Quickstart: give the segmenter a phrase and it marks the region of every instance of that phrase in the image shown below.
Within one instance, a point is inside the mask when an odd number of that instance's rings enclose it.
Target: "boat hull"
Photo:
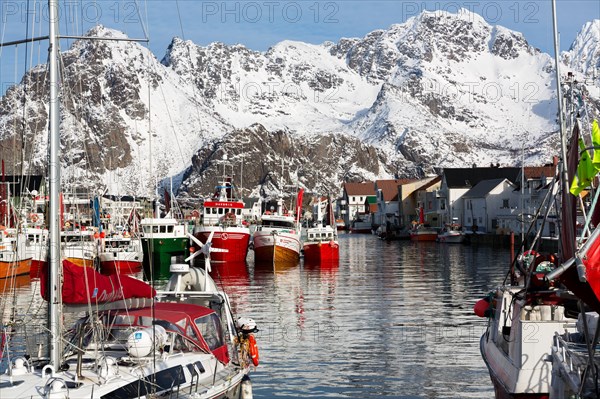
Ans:
[[[317,242],[305,243],[303,247],[304,252],[304,256],[305,262],[317,263],[335,261],[339,260],[339,244],[335,241],[331,241],[327,242]]]
[[[63,259],[66,260],[80,267],[86,267],[95,268],[95,264],[94,259],[89,258],[71,257],[67,257]]]
[[[485,342],[487,338],[485,334],[481,337],[480,344],[480,349],[482,356],[487,368],[494,387],[495,395],[495,399],[549,399],[549,393],[518,393],[510,392],[501,381],[495,370],[495,366],[491,365],[488,359],[489,353],[486,349],[486,345],[493,345],[493,344]]]
[[[106,275],[115,274],[134,274],[138,273],[143,270],[143,261],[138,261],[122,260],[116,259],[114,260],[101,260],[101,273]]]
[[[31,278],[39,278],[41,270],[47,265],[47,261],[44,260],[32,259],[31,264],[30,272],[29,274]]]
[[[189,253],[188,246],[188,239],[183,237],[176,238],[142,238],[143,258],[143,268],[147,278],[156,278],[160,279],[170,277],[171,256],[182,256],[187,257]]]
[[[436,232],[411,232],[410,235],[410,240],[413,241],[436,241],[438,236]]]
[[[16,276],[25,275],[29,275],[31,268],[31,259],[25,259],[21,260],[5,262],[5,261],[0,262],[0,278],[8,278]]]
[[[270,232],[260,232],[256,231],[254,237],[254,245],[255,261],[264,263],[271,262],[279,264],[298,264],[300,256],[300,240],[298,236],[286,233],[273,234]]]
[[[212,261],[223,262],[245,262],[248,251],[250,236],[250,229],[241,227],[230,227],[210,226],[206,227],[202,226],[195,232],[194,236],[205,244],[209,237],[211,232],[214,232],[212,239],[212,248],[228,249],[228,252],[212,252],[210,256]]]
[[[465,239],[465,235],[463,234],[440,234],[437,239],[439,242],[444,243],[454,243],[458,244],[463,243]]]

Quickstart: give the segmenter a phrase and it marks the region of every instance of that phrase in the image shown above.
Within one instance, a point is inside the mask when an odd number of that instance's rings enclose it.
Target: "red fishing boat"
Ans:
[[[212,199],[203,203],[201,223],[194,231],[194,236],[202,242],[207,242],[211,233],[213,233],[212,244],[217,248],[226,249],[226,252],[215,252],[211,257],[213,261],[244,262],[247,255],[250,238],[250,229],[244,219],[243,211],[244,207],[244,202],[236,197],[234,187],[230,177],[226,177],[216,189]]]
[[[419,209],[419,222],[414,224],[413,228],[410,231],[410,239],[413,241],[436,241],[438,236],[438,232],[425,223],[424,210],[422,206]]]
[[[339,244],[337,240],[337,230],[335,224],[331,202],[328,202],[327,217],[326,215],[327,225],[320,223],[321,219],[320,215],[317,216],[318,226],[307,229],[306,239],[303,245],[304,257],[305,263],[314,263],[339,261]]]

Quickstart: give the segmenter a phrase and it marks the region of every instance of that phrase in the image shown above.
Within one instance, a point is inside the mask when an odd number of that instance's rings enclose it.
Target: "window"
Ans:
[[[211,351],[224,345],[221,326],[220,321],[218,317],[215,313],[213,313],[206,316],[196,319],[195,322],[202,336],[208,345]]]
[[[446,204],[444,199],[440,200],[440,208],[441,210],[445,210],[446,208]]]
[[[509,208],[509,200],[507,199],[503,199],[503,203],[502,208],[505,209]]]

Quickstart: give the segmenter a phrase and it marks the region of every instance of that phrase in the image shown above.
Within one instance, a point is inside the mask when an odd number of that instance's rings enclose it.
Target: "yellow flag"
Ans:
[[[592,124],[592,143],[594,148],[593,159],[593,164],[596,170],[600,170],[600,129],[597,120],[594,120]]]
[[[596,170],[593,164],[587,149],[586,148],[583,139],[579,138],[580,155],[580,159],[578,164],[576,176],[575,176],[570,188],[570,192],[577,197],[584,189],[590,185],[596,173]]]

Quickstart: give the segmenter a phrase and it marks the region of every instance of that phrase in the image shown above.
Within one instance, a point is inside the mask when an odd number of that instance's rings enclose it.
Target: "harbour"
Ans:
[[[482,295],[500,284],[510,263],[510,250],[486,245],[446,245],[433,242],[383,241],[374,235],[341,233],[339,237],[340,259],[338,264],[305,265],[302,260],[298,265],[275,268],[271,265],[255,265],[250,253],[247,266],[214,262],[212,275],[218,286],[229,294],[234,314],[252,315],[260,330],[256,335],[260,353],[260,364],[252,373],[254,398],[304,397],[311,398],[337,397],[454,398],[494,398],[494,391],[479,351],[479,341],[487,323],[473,314],[473,305]],[[18,288],[17,303],[26,304],[39,288],[39,279]],[[41,324],[46,316],[40,311]]]
[[[519,32],[491,22],[473,10],[427,10],[360,38],[341,38],[319,44],[285,39],[262,52],[217,41],[205,46],[185,39],[183,19],[196,6],[176,7],[181,37],[173,37],[162,59],[149,49],[149,26],[166,24],[163,18],[139,21],[139,29],[119,29],[89,20],[74,29],[60,13],[60,0],[47,0],[48,16],[36,34],[39,0],[27,0],[26,19],[3,7],[3,21],[16,23],[0,41],[1,64],[15,64],[14,77],[0,98],[0,399],[84,399],[238,399],[299,397],[404,398],[587,399],[600,397],[600,189],[600,141],[597,63],[600,19],[586,20],[568,50],[560,52],[557,4],[551,1],[554,58],[534,46]],[[294,92],[239,93],[240,89],[267,80],[273,87],[294,85]],[[495,85],[503,93],[463,96],[474,81]],[[538,88],[532,100],[509,92],[521,86]],[[462,94],[448,97],[446,83]],[[160,5],[146,2],[145,12]]]

